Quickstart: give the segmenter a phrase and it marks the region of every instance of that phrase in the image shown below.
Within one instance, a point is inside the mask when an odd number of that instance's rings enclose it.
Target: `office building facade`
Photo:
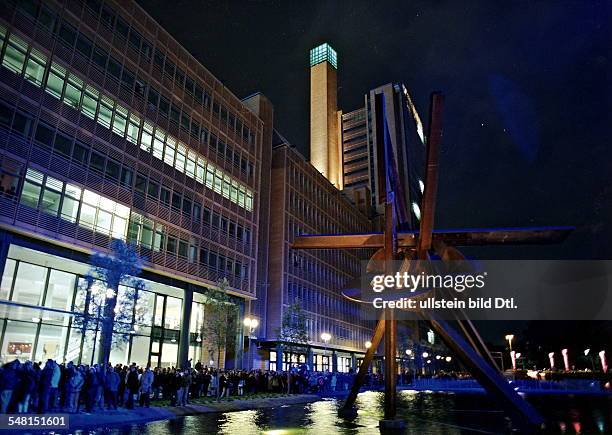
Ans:
[[[358,304],[343,297],[341,292],[350,281],[360,274],[360,261],[366,258],[367,253],[360,250],[329,250],[299,251],[290,249],[295,237],[302,234],[357,233],[370,231],[370,220],[325,177],[279,134],[275,131],[271,178],[271,191],[270,246],[267,328],[267,340],[261,344],[268,352],[269,368],[282,369],[304,363],[316,370],[326,371],[336,369],[344,373],[355,367],[365,351],[365,344],[371,337],[372,325],[361,319]],[[306,328],[309,339],[308,345],[297,350],[294,346],[283,350],[283,343],[277,339],[285,309],[297,301],[306,313]],[[328,342],[322,339],[324,333],[329,335]]]
[[[91,251],[107,252],[113,237],[133,243],[145,261],[143,277],[149,285],[134,307],[126,299],[121,308],[143,314],[132,319],[132,333],[127,341],[114,346],[111,361],[170,366],[190,360],[208,362],[211,356],[204,330],[207,289],[227,277],[231,293],[243,316],[249,312],[249,301],[257,299],[261,165],[264,136],[262,121],[169,35],[135,2],[105,0],[67,1],[9,0],[0,5],[0,196],[0,360],[53,358],[59,361],[95,362],[99,330],[95,327],[82,331],[74,323],[94,293],[83,286]],[[224,356],[226,367],[240,366],[242,347],[242,328],[238,328]]]

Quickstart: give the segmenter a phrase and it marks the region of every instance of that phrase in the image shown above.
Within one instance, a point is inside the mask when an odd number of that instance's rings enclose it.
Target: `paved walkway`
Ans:
[[[218,412],[226,412],[266,408],[271,408],[282,405],[308,403],[320,400],[320,396],[307,394],[293,394],[285,396],[267,398],[241,399],[234,398],[230,401],[210,402],[205,405],[190,405],[183,407],[161,406],[152,406],[148,408],[136,407],[131,410],[121,408],[115,411],[101,411],[89,413],[70,414],[70,429],[86,427],[144,423],[157,420],[169,419],[184,416]]]

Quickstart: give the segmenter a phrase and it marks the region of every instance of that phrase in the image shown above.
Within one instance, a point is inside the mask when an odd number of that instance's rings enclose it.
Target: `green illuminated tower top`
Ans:
[[[310,50],[310,65],[311,67],[315,65],[326,61],[330,63],[337,70],[337,54],[335,50],[328,44],[324,43]]]

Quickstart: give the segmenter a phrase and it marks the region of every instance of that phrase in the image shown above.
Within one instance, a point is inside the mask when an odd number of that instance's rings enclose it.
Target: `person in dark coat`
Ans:
[[[95,367],[90,367],[86,374],[84,390],[85,388],[86,395],[86,412],[91,413],[96,403],[98,393],[99,383],[99,377],[97,371]]]
[[[134,363],[130,368],[126,380],[126,387],[128,391],[127,405],[125,406],[129,409],[134,409],[134,398],[138,393],[139,387],[139,383],[138,372]]]
[[[51,387],[54,374],[54,366],[52,360],[49,359],[46,363],[44,367],[41,372],[39,387],[39,413],[44,414],[49,411],[49,406],[53,404],[50,403],[51,397]]]
[[[31,361],[26,361],[21,367],[19,373],[19,382],[14,393],[15,395],[14,400],[17,405],[17,413],[28,413],[31,396],[36,387],[34,370]]]

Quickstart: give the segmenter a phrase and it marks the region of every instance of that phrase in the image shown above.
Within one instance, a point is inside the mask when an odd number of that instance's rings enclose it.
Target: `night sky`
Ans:
[[[309,121],[309,48],[328,41],[339,54],[339,107],[347,112],[362,106],[367,90],[389,82],[403,82],[411,91],[422,117],[426,119],[429,93],[439,89],[445,94],[444,131],[436,228],[547,225],[575,225],[578,229],[563,245],[550,247],[508,248],[484,248],[472,254],[490,258],[612,258],[612,154],[610,101],[612,96],[610,1],[505,2],[495,1],[445,2],[418,1],[380,2],[354,0],[340,2],[140,0],[140,4],[205,66],[240,98],[260,90],[274,103],[276,128],[308,157]]]
[[[493,256],[517,255],[541,257],[612,258],[612,151],[610,138],[611,114],[610,3],[593,1],[517,2],[432,2],[428,1],[374,2],[324,2],[260,1],[242,2],[141,0],[146,10],[240,98],[259,90],[270,98],[275,106],[276,127],[307,156],[309,135],[309,48],[328,41],[339,53],[339,107],[348,112],[363,105],[364,95],[371,88],[393,81],[405,83],[414,95],[418,109],[425,119],[430,91],[441,90],[446,95],[443,150],[437,220],[437,227],[521,226],[526,225],[576,225],[578,230],[563,247],[492,250],[486,251]]]

